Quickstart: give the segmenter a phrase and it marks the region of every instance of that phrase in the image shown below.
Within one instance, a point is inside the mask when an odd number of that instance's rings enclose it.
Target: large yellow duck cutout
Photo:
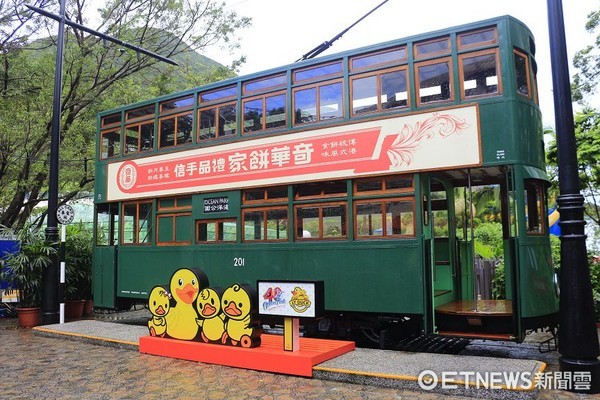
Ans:
[[[199,326],[196,322],[197,315],[194,304],[201,289],[208,286],[208,279],[204,273],[198,270],[183,268],[174,272],[170,281],[170,292],[175,303],[171,308],[166,317],[167,328],[166,332],[169,337],[185,340],[191,340],[195,338],[198,333]]]
[[[168,313],[170,309],[170,301],[171,297],[166,288],[162,286],[155,286],[151,291],[149,296],[148,305],[149,310],[153,316],[148,321],[149,332],[151,336],[164,336],[166,332],[167,326],[165,317]]]
[[[225,317],[221,310],[221,301],[218,292],[212,288],[204,288],[198,295],[196,303],[196,307],[200,318],[195,320],[201,328],[201,337],[204,342],[220,342],[225,332],[224,321]]]
[[[257,327],[253,321],[256,321],[256,307],[252,299],[255,299],[254,292],[249,286],[237,284],[234,284],[225,290],[221,302],[222,308],[227,318],[225,325],[225,333],[222,338],[222,343],[226,344],[228,338],[234,346],[239,345],[246,348],[260,346],[261,341],[260,339],[261,329]]]

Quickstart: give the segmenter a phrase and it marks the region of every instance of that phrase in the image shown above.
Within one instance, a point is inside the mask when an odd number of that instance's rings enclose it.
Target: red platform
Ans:
[[[139,341],[139,352],[148,354],[227,366],[307,377],[312,377],[313,366],[335,357],[339,356],[355,349],[355,342],[307,338],[300,338],[299,351],[292,352],[283,350],[283,336],[264,334],[261,337],[261,346],[253,348],[244,348],[233,346],[163,338],[149,336],[141,337]]]

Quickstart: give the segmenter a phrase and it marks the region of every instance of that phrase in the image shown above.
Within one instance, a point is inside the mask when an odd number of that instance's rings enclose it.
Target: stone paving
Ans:
[[[443,396],[438,393],[392,389],[375,386],[287,376],[144,355],[130,349],[96,345],[84,342],[35,335],[30,329],[17,329],[15,319],[0,318],[0,396],[4,399],[223,399],[275,399],[280,400],[295,399],[431,399],[458,400],[467,398],[458,396]],[[539,392],[538,399],[576,399],[599,398],[560,391],[546,391]]]

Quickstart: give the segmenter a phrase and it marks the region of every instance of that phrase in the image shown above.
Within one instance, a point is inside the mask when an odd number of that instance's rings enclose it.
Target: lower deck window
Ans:
[[[357,202],[355,209],[356,219],[356,237],[381,237],[404,236],[410,236],[414,235],[414,208],[412,200],[395,200],[385,200]]]
[[[228,242],[235,242],[237,239],[237,221],[234,219],[225,219],[221,220],[204,220],[196,222],[196,242],[199,243]]]
[[[297,222],[296,239],[334,239],[347,237],[347,215],[346,204],[326,204],[312,205],[296,206],[296,218]]]
[[[275,209],[255,210],[243,211],[243,235],[244,241],[268,241],[287,240],[288,236],[287,223],[287,208],[279,208]]]
[[[526,226],[526,230],[528,234],[538,235],[543,234],[545,229],[544,194],[544,190],[540,181],[530,180],[525,180],[525,191],[524,196],[525,200]]]
[[[152,202],[141,202],[139,203],[127,203],[123,205],[122,232],[122,244],[150,244],[152,237],[152,225],[153,211]]]

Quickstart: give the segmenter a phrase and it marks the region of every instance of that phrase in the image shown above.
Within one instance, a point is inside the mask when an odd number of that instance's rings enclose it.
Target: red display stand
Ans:
[[[266,334],[261,334],[261,346],[253,348],[243,348],[234,346],[211,344],[193,341],[188,341],[149,336],[141,337],[139,341],[139,349],[141,353],[233,367],[299,376],[312,377],[313,366],[335,357],[339,356],[355,349],[355,342],[307,338],[299,338],[299,351],[284,351],[283,336]]]

